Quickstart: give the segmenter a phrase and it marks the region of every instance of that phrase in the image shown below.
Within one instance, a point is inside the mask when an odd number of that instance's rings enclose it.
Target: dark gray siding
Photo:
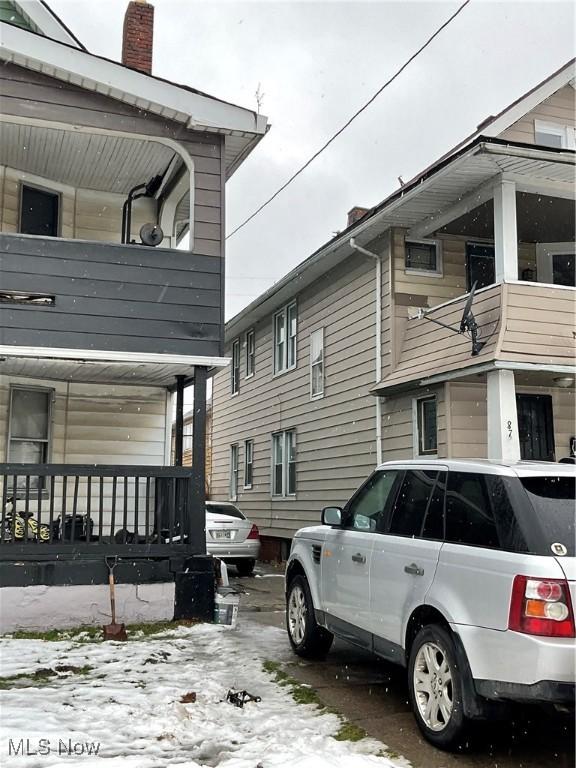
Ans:
[[[222,353],[221,294],[221,257],[132,245],[117,245],[0,234],[0,291],[18,291],[28,293],[47,293],[56,297],[54,306],[35,306],[0,303],[0,344],[212,356],[218,356]]]

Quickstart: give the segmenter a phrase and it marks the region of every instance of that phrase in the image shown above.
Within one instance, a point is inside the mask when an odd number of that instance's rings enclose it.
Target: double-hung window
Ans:
[[[253,440],[246,440],[244,444],[244,489],[251,489],[253,485],[253,468],[254,446]]]
[[[279,373],[294,368],[296,364],[297,311],[296,304],[291,303],[275,314],[273,327],[274,337],[274,373]]]
[[[573,126],[557,123],[535,120],[534,124],[535,144],[543,146],[561,149],[576,149],[576,130]]]
[[[230,482],[229,493],[231,501],[236,501],[238,494],[239,459],[239,444],[232,444],[230,447]]]
[[[253,376],[255,372],[255,332],[253,329],[246,332],[246,378]]]
[[[310,388],[311,398],[314,399],[322,397],[324,393],[324,333],[323,329],[319,329],[311,333],[310,338]]]
[[[231,393],[234,394],[238,393],[240,388],[240,340],[238,339],[233,342],[232,347],[231,379]]]
[[[442,262],[441,243],[438,241],[411,241],[405,240],[405,271],[409,272],[424,273],[435,276],[442,276]]]
[[[53,390],[26,388],[17,386],[10,389],[10,404],[8,453],[8,463],[27,463],[42,464],[47,462],[49,457],[50,437],[51,410],[53,395]],[[41,486],[39,477],[32,477],[30,487],[37,488]],[[24,478],[19,478],[19,485],[24,484]]]
[[[295,430],[289,430],[273,434],[272,439],[272,444],[273,463],[272,470],[272,496],[293,496],[296,492],[296,435]]]
[[[437,451],[437,405],[436,396],[420,398],[414,400],[414,415],[415,429],[414,452],[415,456],[425,456],[436,455]]]

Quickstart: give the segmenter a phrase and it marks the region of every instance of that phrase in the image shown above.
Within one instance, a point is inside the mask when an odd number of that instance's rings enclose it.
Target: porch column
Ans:
[[[493,201],[494,209],[495,272],[495,279],[497,283],[504,281],[518,280],[518,246],[516,200],[516,186],[514,182],[502,179],[495,184]]]
[[[182,466],[183,462],[183,431],[184,395],[184,384],[186,376],[178,375],[176,378],[176,403],[175,426],[174,466]]]
[[[520,460],[520,452],[514,372],[509,370],[498,370],[487,373],[487,423],[488,459],[495,461],[509,461],[514,462]]]
[[[197,533],[201,540],[199,544],[205,553],[205,538],[204,534],[205,522],[206,481],[205,473],[206,463],[206,392],[207,368],[196,366],[194,376],[193,427],[192,444],[192,472],[190,517],[191,531]]]

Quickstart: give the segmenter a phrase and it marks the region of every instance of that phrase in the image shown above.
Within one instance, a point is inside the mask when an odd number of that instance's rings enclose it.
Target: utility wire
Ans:
[[[357,117],[365,111],[386,88],[407,68],[409,64],[421,54],[444,29],[461,13],[472,0],[466,0],[426,41],[396,72],[391,78],[382,85],[364,105],[357,110],[339,130],[328,139],[322,147],[318,150],[269,198],[263,203],[245,220],[226,236],[226,240],[230,238],[240,230],[253,219],[266,207],[285,189],[321,154],[329,147],[331,143],[347,129]]]

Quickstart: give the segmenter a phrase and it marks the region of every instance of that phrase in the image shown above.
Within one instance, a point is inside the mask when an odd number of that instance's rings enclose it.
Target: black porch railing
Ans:
[[[64,559],[81,555],[107,556],[162,557],[205,553],[204,506],[202,497],[194,487],[193,471],[189,468],[173,467],[30,464],[0,464],[0,560],[26,559],[35,560]]]

